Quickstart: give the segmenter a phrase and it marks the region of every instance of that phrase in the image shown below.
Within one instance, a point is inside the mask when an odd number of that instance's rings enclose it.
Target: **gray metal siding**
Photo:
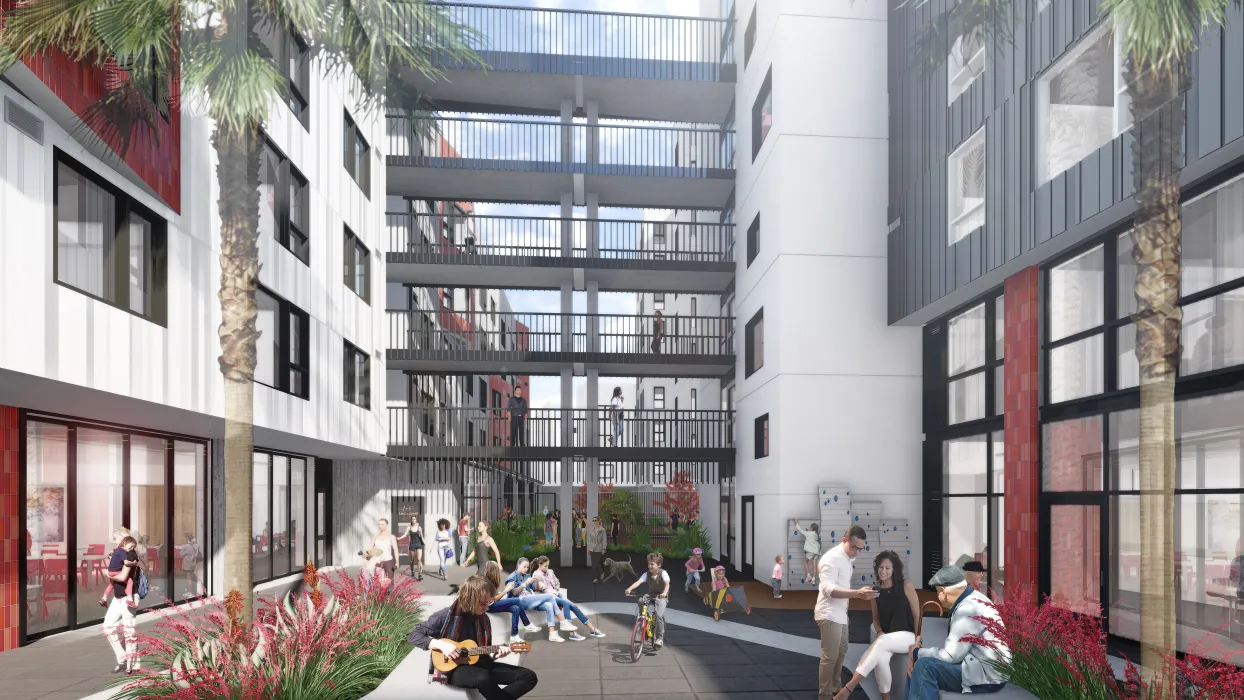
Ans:
[[[1019,257],[1048,246],[1052,253],[1065,247],[1060,236],[1083,235],[1085,226],[1113,227],[1130,216],[1133,187],[1130,131],[1123,134],[1049,182],[1035,187],[1034,80],[1069,48],[1099,24],[1100,0],[1055,0],[1037,15],[1037,0],[1014,0],[1019,17],[1012,41],[999,41],[988,47],[986,71],[948,107],[946,99],[948,78],[944,64],[930,73],[918,65],[911,49],[920,26],[948,8],[952,0],[933,0],[924,6],[890,9],[890,219],[898,224],[889,234],[890,323],[898,323],[952,293],[963,291],[969,298],[1001,283],[1003,276],[989,274]],[[1193,86],[1187,95],[1186,176],[1202,160],[1215,155],[1214,167],[1233,167],[1236,149],[1244,153],[1244,18],[1238,8],[1230,8],[1227,26],[1206,29],[1192,62]],[[947,157],[965,140],[984,126],[987,152],[985,226],[947,247]]]

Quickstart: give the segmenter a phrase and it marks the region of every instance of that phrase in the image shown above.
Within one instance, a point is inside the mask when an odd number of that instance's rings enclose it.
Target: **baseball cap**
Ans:
[[[929,581],[929,586],[940,587],[951,587],[965,582],[964,572],[959,566],[947,566],[939,569]]]

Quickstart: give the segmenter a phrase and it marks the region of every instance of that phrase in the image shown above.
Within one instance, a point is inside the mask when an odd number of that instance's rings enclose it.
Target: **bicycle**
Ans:
[[[637,662],[643,651],[645,644],[656,645],[653,638],[655,621],[651,607],[655,599],[650,595],[646,594],[636,599],[640,609],[635,620],[630,643],[630,656],[632,664]],[[632,592],[627,596],[635,596]]]

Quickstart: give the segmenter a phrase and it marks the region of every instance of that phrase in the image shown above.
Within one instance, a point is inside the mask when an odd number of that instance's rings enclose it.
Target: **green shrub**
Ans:
[[[652,543],[651,533],[648,528],[641,526],[632,530],[626,537],[632,551],[650,551]]]
[[[676,558],[686,558],[692,555],[691,550],[697,547],[703,549],[703,556],[712,557],[711,539],[706,529],[698,520],[689,525],[683,525],[669,539],[665,546],[673,553]]]

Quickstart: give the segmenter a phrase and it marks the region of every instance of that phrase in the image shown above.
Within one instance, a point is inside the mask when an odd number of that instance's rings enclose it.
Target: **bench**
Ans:
[[[407,656],[373,692],[365,696],[365,700],[408,700],[413,697],[422,700],[462,700],[467,697],[473,700],[483,700],[478,691],[455,688],[431,681],[430,672],[431,651],[413,648]],[[511,615],[507,613],[488,613],[493,641],[499,644],[510,638]],[[429,616],[452,603],[452,598],[444,598],[430,606],[426,612]],[[522,657],[518,655],[510,655],[497,662],[518,665]],[[560,589],[561,595],[565,596],[565,589]]]
[[[943,645],[948,634],[949,619],[942,617],[924,617],[922,623],[922,643],[924,647],[939,647]],[[980,695],[979,697],[994,700],[1037,700],[1035,696],[1023,689],[1008,683],[999,693]],[[891,660],[891,669],[894,680],[892,695],[899,690],[900,674],[904,693],[906,688],[908,657],[896,655]],[[942,691],[940,695],[943,700],[962,699],[964,694]]]

